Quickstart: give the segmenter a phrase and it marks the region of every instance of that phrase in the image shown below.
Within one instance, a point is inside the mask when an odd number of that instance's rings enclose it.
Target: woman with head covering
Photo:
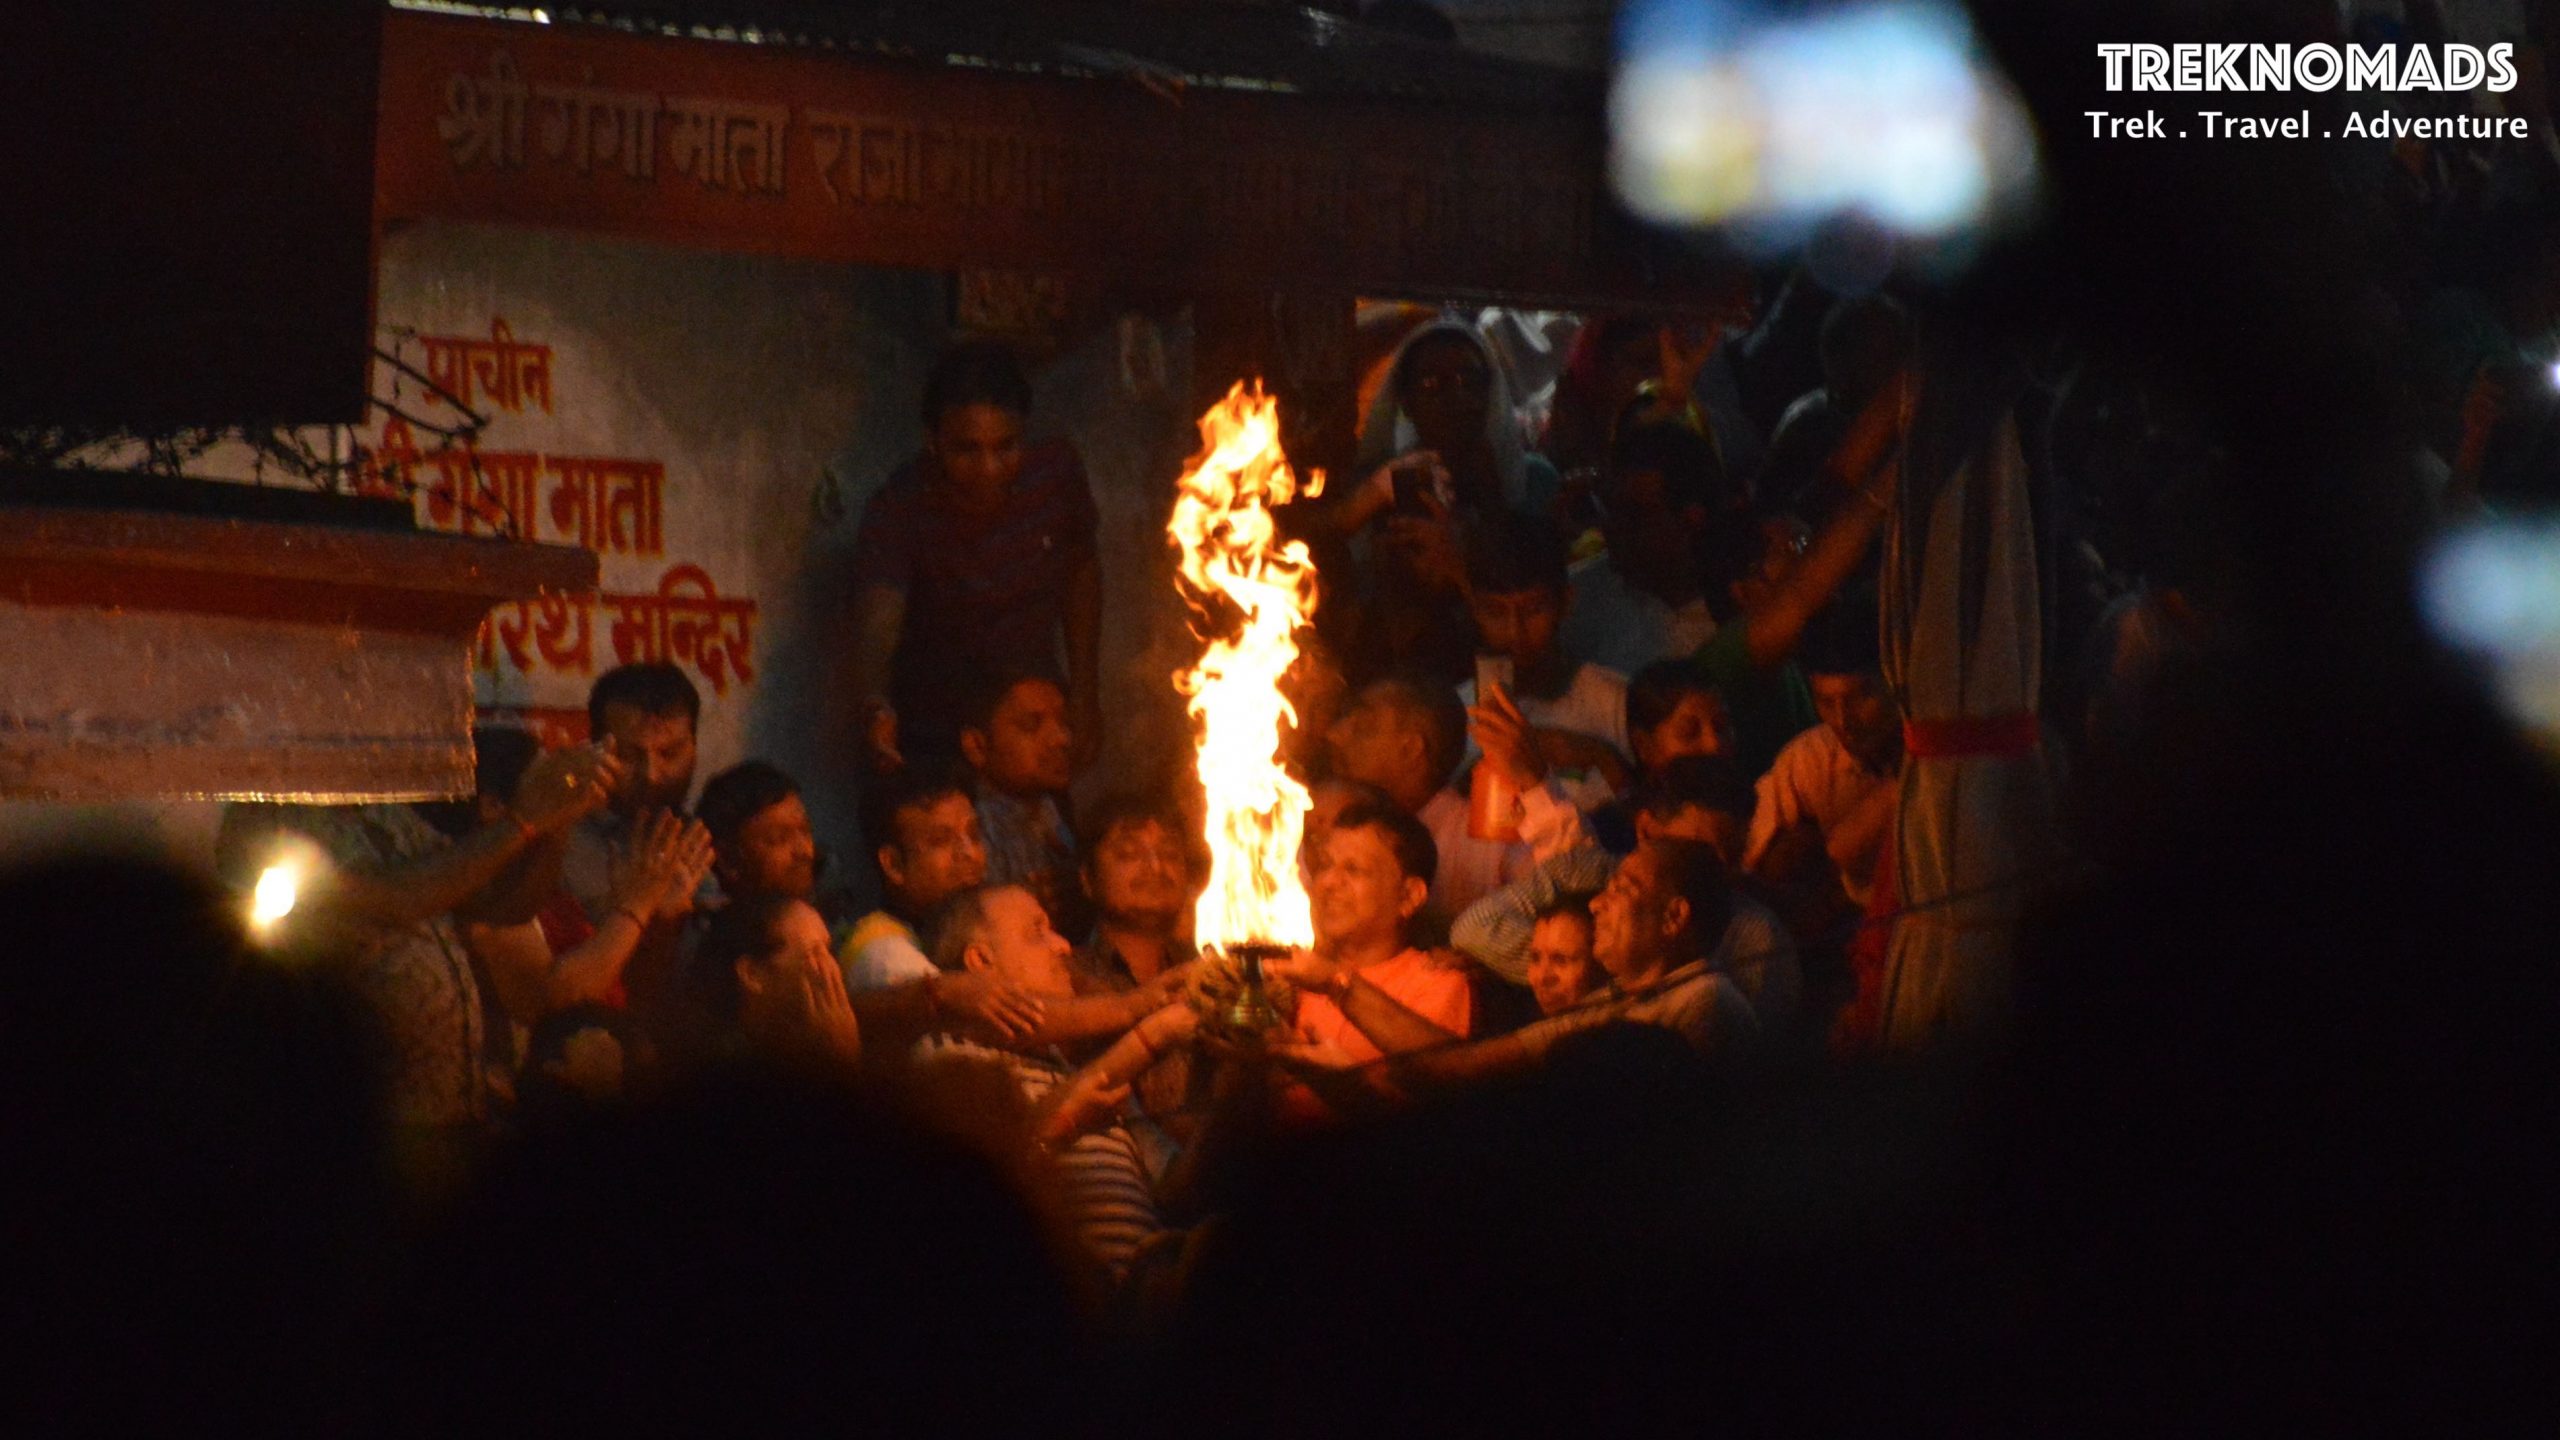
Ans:
[[[1361,427],[1356,470],[1362,481],[1332,490],[1293,519],[1296,533],[1335,549],[1319,563],[1328,578],[1323,615],[1347,668],[1366,678],[1395,671],[1421,671],[1453,681],[1470,673],[1475,638],[1464,605],[1464,553],[1475,520],[1502,510],[1542,515],[1553,503],[1560,487],[1554,467],[1528,451],[1502,375],[1473,325],[1444,317],[1419,327],[1396,348]]]
[[[1417,329],[1399,348],[1361,426],[1357,468],[1364,473],[1397,458],[1428,451],[1447,472],[1454,501],[1459,508],[1480,511],[1500,507],[1541,514],[1555,497],[1558,481],[1554,467],[1527,449],[1506,380],[1476,328],[1460,318],[1442,318]]]

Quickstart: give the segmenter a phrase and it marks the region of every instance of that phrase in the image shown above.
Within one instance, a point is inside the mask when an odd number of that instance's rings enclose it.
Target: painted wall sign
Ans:
[[[480,629],[474,651],[484,706],[528,721],[557,738],[574,738],[582,728],[584,695],[594,676],[619,664],[664,660],[686,668],[709,696],[724,698],[753,683],[759,602],[749,594],[725,593],[700,555],[668,559],[669,472],[665,461],[652,457],[554,451],[493,443],[558,434],[554,346],[519,334],[502,314],[465,333],[405,333],[391,337],[395,356],[418,355],[416,367],[430,382],[423,392],[378,410],[364,441],[360,491],[414,497],[421,525],[453,533],[574,545],[599,555],[605,584],[589,594],[553,593],[500,605]],[[466,408],[488,420],[479,441],[447,445],[432,424],[461,422]],[[712,498],[686,495],[678,484],[679,519],[697,516]],[[421,422],[434,443],[420,445]]]
[[[1195,90],[1174,101],[1109,83],[973,72],[788,49],[397,13],[386,19],[379,174],[382,214],[602,231],[711,248],[938,270],[977,266],[1123,276],[1175,289],[1320,287],[1328,291],[1498,293],[1563,300],[1639,297],[1645,287],[1612,245],[1602,213],[1601,117],[1497,116],[1418,105]]]

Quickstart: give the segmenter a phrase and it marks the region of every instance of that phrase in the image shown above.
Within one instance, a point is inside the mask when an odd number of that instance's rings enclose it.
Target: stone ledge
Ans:
[[[0,797],[75,800],[150,798],[406,799],[468,793],[472,782],[470,644],[491,606],[548,592],[585,593],[597,585],[598,559],[587,550],[450,536],[143,512],[13,506],[0,509],[0,669],[12,678],[0,691]]]

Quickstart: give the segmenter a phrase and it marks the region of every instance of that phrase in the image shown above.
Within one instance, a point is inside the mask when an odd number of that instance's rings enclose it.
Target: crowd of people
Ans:
[[[1073,450],[1024,440],[1032,390],[1014,357],[985,342],[953,348],[925,387],[926,450],[871,501],[858,540],[847,749],[860,757],[861,865],[832,865],[796,777],[750,757],[700,777],[704,695],[673,664],[625,664],[593,682],[586,744],[545,750],[527,731],[483,725],[471,800],[421,805],[232,805],[217,840],[217,873],[244,898],[281,870],[297,889],[253,940],[343,984],[378,1038],[385,1132],[412,1195],[467,1195],[492,1157],[748,1071],[842,1086],[999,1167],[1050,1221],[1069,1288],[1102,1306],[1164,1311],[1263,1149],[1545,1070],[1602,1031],[1650,1027],[1707,1067],[1795,1064],[1860,1041],[1835,1025],[1859,983],[1848,960],[1891,814],[1900,735],[1879,671],[1870,573],[1894,472],[1810,466],[1790,506],[1759,499],[1726,416],[1692,399],[1720,355],[1653,328],[1664,373],[1582,399],[1602,406],[1603,463],[1567,475],[1535,449],[1473,326],[1442,318],[1401,345],[1371,417],[1369,476],[1282,516],[1323,555],[1321,617],[1290,680],[1295,724],[1276,739],[1310,794],[1300,865],[1316,941],[1262,963],[1266,1031],[1236,1028],[1239,965],[1192,940],[1208,857],[1187,754],[1146,775],[1087,775],[1101,736],[1095,507]],[[1842,306],[1884,350],[1900,320],[1890,301]],[[1626,327],[1588,330],[1594,356]]]
[[[241,899],[281,866],[300,888],[254,935],[186,882],[75,864],[12,882],[33,912],[102,904],[132,948],[191,980],[133,1013],[59,996],[65,1041],[136,1060],[121,1081],[243,1143],[241,1158],[178,1147],[222,1207],[150,1240],[150,1257],[249,1235],[239,1276],[290,1252],[302,1343],[340,1368],[266,1398],[301,1415],[355,1416],[385,1393],[429,1429],[688,1428],[747,1413],[809,1428],[909,1413],[964,1431],[1253,1409],[1270,1433],[1386,1433],[1642,1413],[1701,1374],[1736,1385],[1735,1416],[1890,1411],[1976,1355],[1962,1325],[1909,1336],[1885,1312],[1899,1296],[1944,1321],[1998,1295],[1945,1273],[1987,1253],[1977,1232],[1911,1241],[1970,1200],[1931,1143],[1959,1123],[1925,1087],[1895,1096],[1891,1138],[1818,1124],[1879,1113],[1839,1098],[1870,1054],[1906,735],[1879,646],[1878,539],[1896,509],[1893,426],[1928,379],[1914,314],[1881,291],[1832,297],[1798,271],[1699,324],[1621,315],[1583,325],[1548,400],[1524,408],[1478,327],[1452,314],[1402,339],[1369,406],[1354,475],[1282,515],[1317,556],[1324,594],[1291,687],[1286,759],[1311,793],[1299,863],[1316,939],[1261,964],[1266,1029],[1238,1028],[1236,959],[1195,948],[1192,911],[1208,873],[1188,754],[1140,774],[1094,775],[1107,713],[1096,505],[1072,448],[1026,439],[1031,382],[1001,346],[956,346],[925,386],[926,449],[871,500],[857,541],[842,746],[863,771],[857,863],[832,864],[795,775],[748,756],[699,777],[704,697],[674,665],[624,665],[594,682],[587,744],[547,750],[522,730],[480,729],[475,796],[443,805],[232,806],[217,869]],[[2057,766],[2121,747],[2168,655],[2207,647],[2218,611],[2205,551],[2180,547],[2184,485],[2218,464],[2147,392],[2098,367],[2038,363],[2023,398],[2049,575],[2050,745]],[[2521,339],[2432,390],[2414,459],[2449,506],[2539,485],[2543,400],[2511,384]],[[1806,1077],[1794,1123],[1751,1132],[1713,1100],[1773,1074]],[[1845,1333],[1911,1358],[1836,1393],[1811,1351]],[[129,1235],[91,1215],[39,1281],[69,1293]],[[356,1298],[400,1287],[313,1259],[321,1245],[405,1255],[396,1316]],[[2546,267],[2496,269],[2501,317],[2549,328]],[[272,1051],[182,1104],[187,1061]],[[2435,155],[2393,182],[2470,191],[2491,183]],[[253,1215],[266,1195],[332,1210],[318,1235]],[[1095,1329],[1147,1367],[1147,1381],[1091,1373]]]

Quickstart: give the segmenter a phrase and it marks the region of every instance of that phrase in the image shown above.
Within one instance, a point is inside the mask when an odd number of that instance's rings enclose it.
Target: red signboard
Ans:
[[[386,20],[379,161],[380,211],[386,221],[430,217],[603,232],[709,248],[918,268],[1004,267],[1139,281],[1174,291],[1228,289],[1491,295],[1561,301],[1637,298],[1639,288],[1603,254],[1600,122],[1480,115],[1438,107],[1194,89],[1172,100],[1120,82],[998,74],[781,47],[395,13]]]

